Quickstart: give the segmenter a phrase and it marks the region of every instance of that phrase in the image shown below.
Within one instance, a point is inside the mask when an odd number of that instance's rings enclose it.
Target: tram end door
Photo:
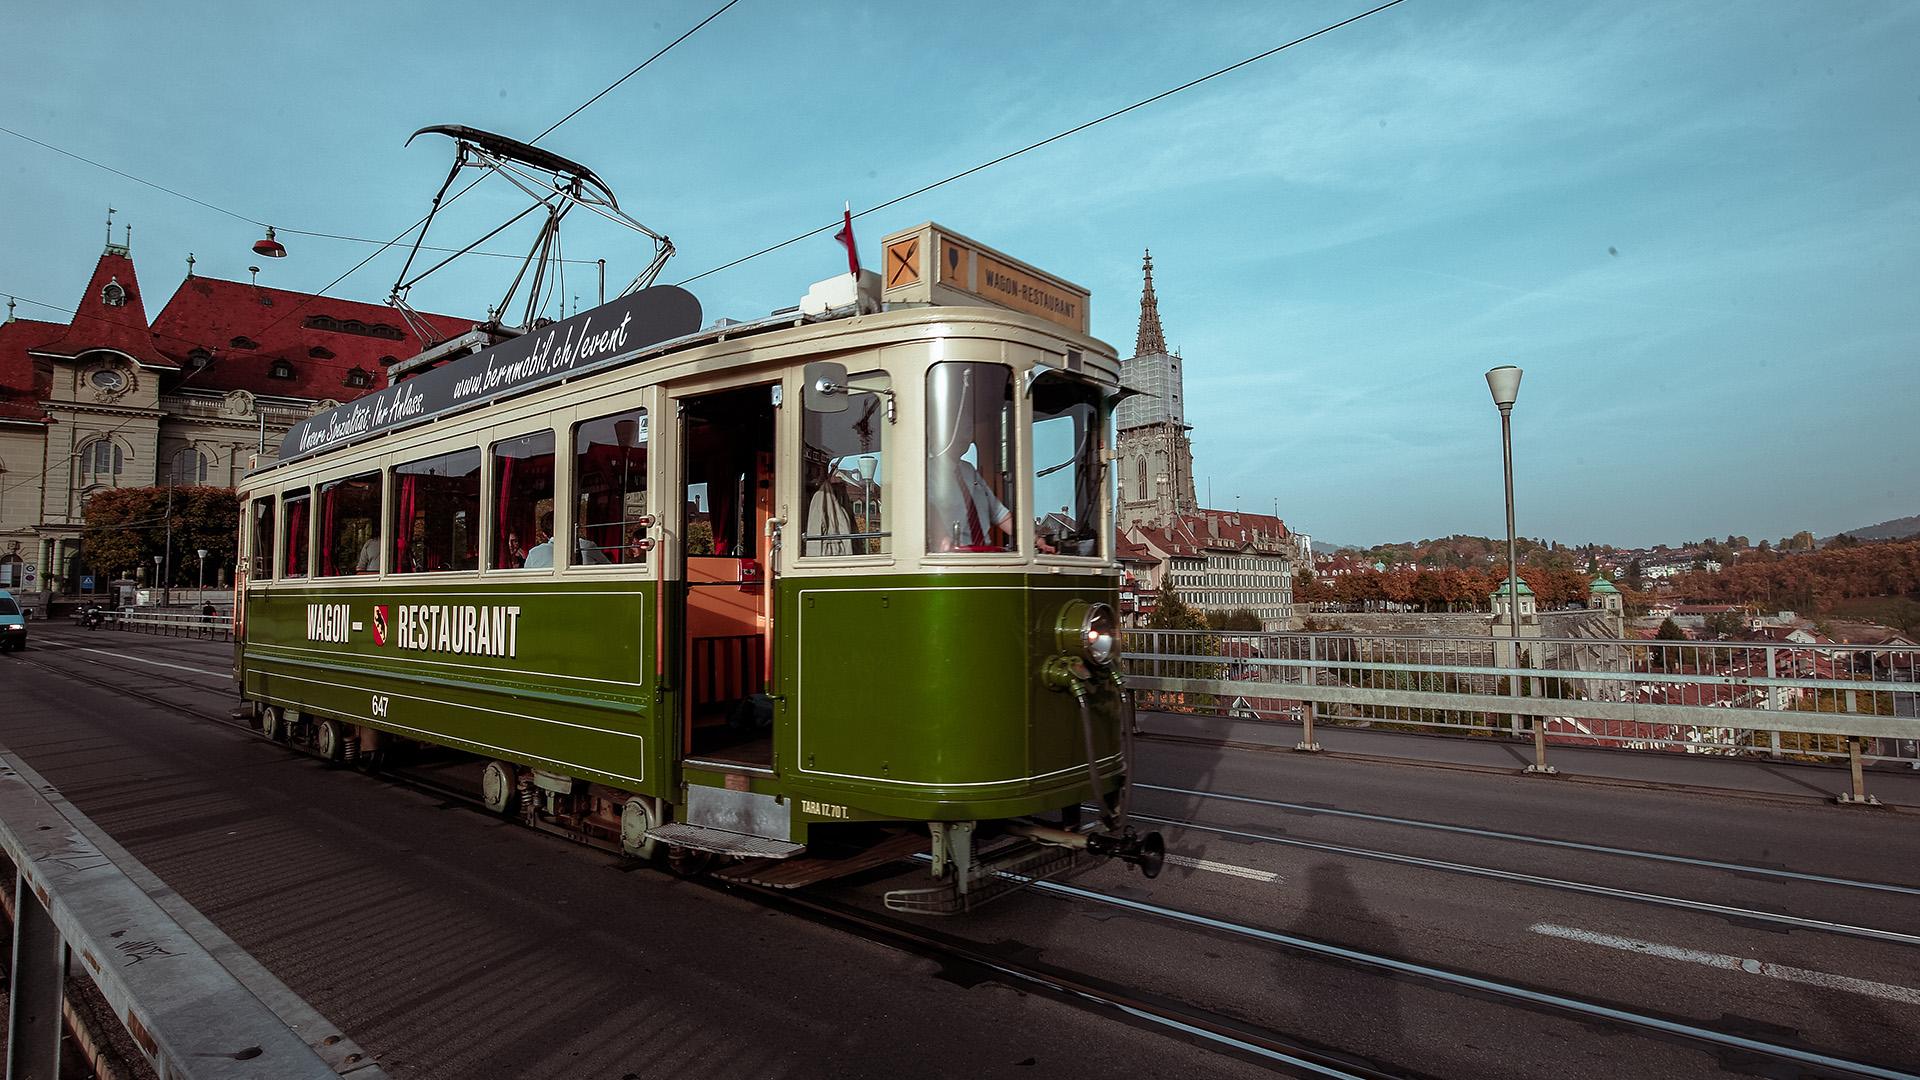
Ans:
[[[775,706],[769,694],[774,656],[772,567],[775,559],[768,525],[776,517],[776,385],[761,384],[689,397],[681,401],[684,496],[680,501],[682,565],[677,643],[681,654],[681,752],[685,757],[747,772],[773,772]]]

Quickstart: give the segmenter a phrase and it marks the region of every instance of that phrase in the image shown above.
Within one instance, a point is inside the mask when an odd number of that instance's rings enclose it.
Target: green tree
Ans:
[[[1220,629],[1235,632],[1257,632],[1264,628],[1258,615],[1248,608],[1241,607],[1226,613]]]
[[[1731,610],[1707,615],[1704,620],[1704,632],[1711,637],[1730,636],[1737,636],[1746,626],[1742,611]]]
[[[1147,629],[1178,630],[1209,630],[1207,619],[1187,604],[1170,585],[1162,588],[1157,596],[1154,609],[1148,617]]]
[[[1656,640],[1671,641],[1681,641],[1688,640],[1686,634],[1671,617],[1666,617],[1661,623],[1656,633]]]

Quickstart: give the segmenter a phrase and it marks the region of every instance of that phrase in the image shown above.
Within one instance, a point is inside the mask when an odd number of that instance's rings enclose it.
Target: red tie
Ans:
[[[985,547],[985,537],[977,509],[963,468],[956,464],[956,476],[965,505],[970,538],[970,547]]]

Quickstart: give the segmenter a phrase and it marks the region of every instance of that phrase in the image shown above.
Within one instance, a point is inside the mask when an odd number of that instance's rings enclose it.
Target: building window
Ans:
[[[294,375],[293,367],[287,360],[273,360],[269,372],[270,377],[280,379],[292,379]]]
[[[356,367],[348,371],[343,381],[346,386],[357,389],[364,389],[372,386],[372,376],[370,372],[360,367]]]
[[[121,448],[108,439],[100,439],[83,448],[80,455],[82,475],[91,483],[105,483],[122,474],[124,461]]]
[[[240,336],[230,339],[229,343],[231,347],[240,349],[255,350],[259,348],[259,344],[244,336]]]
[[[1147,460],[1144,456],[1137,460],[1136,487],[1136,498],[1144,500],[1148,493],[1148,483]]]
[[[126,290],[117,283],[117,278],[113,278],[102,290],[102,302],[105,306],[112,307],[124,306],[126,299]]]
[[[204,369],[211,363],[212,357],[210,352],[203,348],[196,348],[190,351],[187,358],[191,369],[196,370]]]
[[[207,480],[210,461],[209,456],[195,449],[183,448],[175,453],[170,460],[173,482],[177,484],[204,484]]]
[[[336,355],[334,352],[322,346],[313,346],[308,350],[308,354],[311,358],[320,359],[333,359]]]

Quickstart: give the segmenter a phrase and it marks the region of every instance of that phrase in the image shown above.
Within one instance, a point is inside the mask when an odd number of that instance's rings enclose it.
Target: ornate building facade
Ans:
[[[232,487],[254,461],[271,462],[288,427],[306,416],[386,386],[386,365],[419,352],[423,345],[403,319],[385,307],[192,275],[191,259],[185,280],[151,322],[127,243],[114,244],[111,237],[68,324],[14,318],[11,304],[0,330],[0,587],[47,593],[76,592],[80,573],[107,574],[131,568],[86,567],[80,543],[85,501],[99,490],[169,484]],[[474,321],[427,315],[430,326],[448,336],[468,331]]]

